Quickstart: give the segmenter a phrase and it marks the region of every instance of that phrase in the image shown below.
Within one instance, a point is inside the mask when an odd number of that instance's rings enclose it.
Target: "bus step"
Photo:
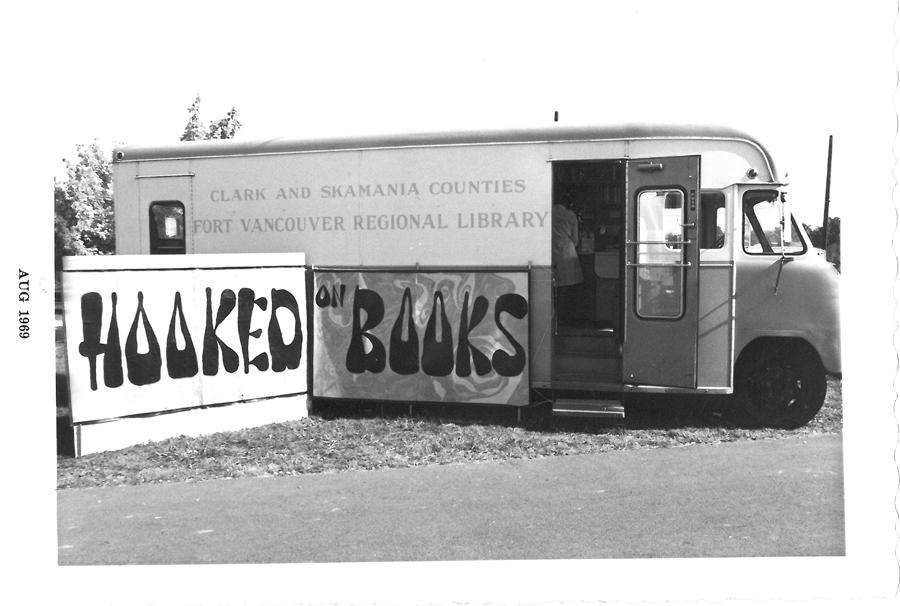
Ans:
[[[554,416],[598,417],[623,419],[625,415],[624,407],[621,401],[612,399],[608,400],[559,399],[553,402],[552,412]]]

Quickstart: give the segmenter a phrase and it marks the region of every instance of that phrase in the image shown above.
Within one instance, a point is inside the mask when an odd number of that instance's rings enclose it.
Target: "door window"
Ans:
[[[185,254],[185,233],[184,229],[185,217],[184,205],[177,201],[166,201],[162,202],[153,202],[150,206],[150,254]]]
[[[682,317],[683,309],[683,285],[684,255],[682,230],[684,202],[684,192],[674,189],[657,189],[640,191],[637,202],[637,249],[636,312],[640,317],[669,319]]]

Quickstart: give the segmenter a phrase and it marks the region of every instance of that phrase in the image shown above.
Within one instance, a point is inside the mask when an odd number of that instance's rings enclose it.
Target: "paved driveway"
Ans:
[[[508,559],[843,555],[844,543],[841,436],[818,436],[526,460],[389,470],[58,491],[59,564],[236,563]]]

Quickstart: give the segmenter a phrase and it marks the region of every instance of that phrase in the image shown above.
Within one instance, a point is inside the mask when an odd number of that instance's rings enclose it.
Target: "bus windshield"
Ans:
[[[784,209],[777,190],[752,190],[745,192],[743,199],[743,246],[746,253],[776,255],[787,254],[791,255],[802,254],[806,249],[806,245],[801,236],[796,221],[792,215]],[[784,237],[782,250],[782,217],[784,217]]]

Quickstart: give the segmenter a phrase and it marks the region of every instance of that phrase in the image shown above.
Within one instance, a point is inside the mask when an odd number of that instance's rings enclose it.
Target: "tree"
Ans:
[[[192,105],[188,108],[189,118],[183,133],[180,138],[181,141],[187,141],[202,140],[207,138],[207,131],[200,119],[199,110],[201,96],[197,95]]]
[[[827,249],[823,243],[824,232],[822,227],[811,227],[810,225],[804,224],[806,230],[814,247],[825,250],[827,260],[835,265],[838,270],[840,270],[840,217],[833,217],[828,219],[828,236]]]
[[[242,125],[236,118],[236,110],[233,106],[225,116],[216,122],[210,122],[209,133],[208,139],[233,139]]]
[[[214,139],[232,139],[237,133],[242,125],[236,118],[237,113],[234,105],[226,115],[218,120],[211,121],[208,126],[204,125],[200,117],[200,104],[201,100],[198,94],[188,110],[189,118],[181,137],[180,141],[188,141]]]
[[[114,252],[114,239],[111,161],[101,148],[98,140],[89,144],[76,146],[76,161],[64,160],[66,167],[66,178],[64,182],[54,181],[55,226],[55,238],[56,256],[66,255],[107,254]]]
[[[114,252],[114,238],[112,172],[109,156],[102,150],[98,141],[94,140],[91,144],[76,146],[76,160],[64,160],[66,167],[66,177],[64,181],[54,180],[55,232],[55,247],[57,267],[63,255],[110,254]],[[200,98],[198,94],[189,109],[189,120],[181,136],[182,141],[209,139],[229,139],[234,137],[241,127],[234,107],[222,118],[205,126],[200,118]]]

